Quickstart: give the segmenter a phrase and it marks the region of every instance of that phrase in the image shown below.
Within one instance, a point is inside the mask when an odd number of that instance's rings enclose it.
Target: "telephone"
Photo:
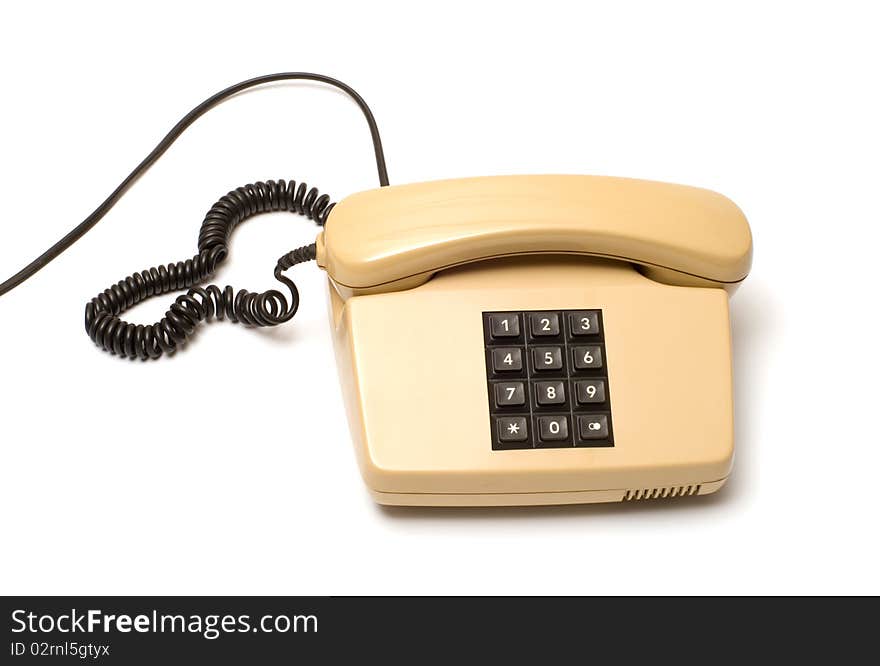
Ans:
[[[731,355],[728,297],[748,275],[753,248],[748,223],[736,204],[716,193],[692,187],[621,178],[568,175],[482,177],[389,186],[378,129],[366,102],[343,82],[313,73],[280,73],[248,80],[219,93],[189,112],[103,204],[67,236],[0,287],[0,295],[24,281],[84,234],[195,119],[222,100],[252,86],[284,79],[313,79],[343,89],[360,107],[370,127],[381,188],[351,195],[335,205],[315,189],[290,181],[257,182],[227,193],[207,212],[199,237],[199,253],[191,259],[140,271],[101,292],[86,305],[86,333],[99,347],[125,358],[150,360],[179,350],[200,322],[216,318],[262,327],[290,321],[298,308],[299,292],[284,271],[312,258],[327,273],[331,327],[349,422],[362,475],[375,501],[388,505],[481,506],[610,502],[714,493],[726,482],[734,451]],[[305,215],[323,227],[314,243],[281,256],[274,275],[290,291],[290,300],[278,289],[259,292],[201,285],[227,256],[229,236],[236,225],[255,214],[281,209]],[[129,324],[118,315],[144,298],[183,289],[162,320],[150,326]]]

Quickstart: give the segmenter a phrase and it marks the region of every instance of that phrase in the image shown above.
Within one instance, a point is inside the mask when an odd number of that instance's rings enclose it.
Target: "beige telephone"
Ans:
[[[308,80],[339,88],[360,106],[370,130],[381,189],[355,194],[334,205],[327,194],[291,180],[258,181],[228,192],[213,205],[203,220],[195,257],[135,272],[98,293],[85,306],[85,332],[100,349],[126,359],[146,361],[177,353],[201,323],[220,318],[252,326],[274,326],[290,321],[298,311],[299,292],[285,271],[313,259],[329,273],[332,327],[351,428],[363,477],[378,503],[408,505],[514,505],[600,502],[712,493],[724,484],[734,453],[728,294],[747,276],[752,256],[748,223],[733,202],[706,190],[636,180],[580,176],[522,176],[466,179],[390,187],[378,127],[363,98],[344,82],[315,73],[283,72],[242,81],[210,97],[187,113],[97,209],[55,244],[0,285],[0,297],[30,278],[90,230],[194,121],[217,104],[249,88],[286,80]],[[236,226],[257,214],[278,211],[298,213],[325,227],[315,242],[281,255],[273,273],[284,288],[257,292],[205,283],[230,253],[229,239]],[[144,325],[122,320],[121,313],[145,299],[183,290],[158,322]]]
[[[377,503],[401,505],[522,505],[602,502],[713,493],[725,483],[733,457],[733,412],[728,295],[747,275],[751,260],[751,238],[747,221],[735,204],[719,194],[697,188],[628,179],[581,176],[506,176],[454,180],[389,187],[355,194],[341,201],[332,211],[317,242],[317,262],[329,274],[332,327],[349,420],[363,477]]]

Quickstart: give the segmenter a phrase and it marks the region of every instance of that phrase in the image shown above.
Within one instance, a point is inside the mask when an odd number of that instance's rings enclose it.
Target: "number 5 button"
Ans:
[[[572,348],[574,366],[577,370],[598,369],[603,367],[603,360],[602,347],[598,345],[590,345],[586,346],[576,346]]]
[[[560,370],[563,366],[562,352],[560,347],[532,347],[534,367],[538,371]]]

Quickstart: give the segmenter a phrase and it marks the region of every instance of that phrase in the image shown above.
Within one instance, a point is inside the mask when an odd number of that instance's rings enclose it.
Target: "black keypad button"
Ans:
[[[524,442],[528,440],[529,436],[526,417],[502,417],[496,419],[497,436],[499,441],[504,443],[517,442]]]
[[[522,450],[564,448],[613,448],[615,435],[607,346],[615,344],[605,336],[605,312],[585,302],[582,308],[567,310],[497,311],[482,312],[482,323],[492,450],[513,452],[505,455],[529,455]]]
[[[523,367],[522,350],[517,347],[500,347],[492,349],[492,364],[493,370],[497,373],[521,371]]]
[[[563,360],[562,349],[559,347],[533,347],[532,351],[533,365],[535,370],[539,372],[552,371],[557,371],[563,369]]]
[[[588,380],[579,380],[575,382],[575,394],[577,403],[582,405],[591,404],[604,403],[606,398],[605,383],[604,379],[590,379]]]
[[[525,386],[523,382],[499,382],[494,384],[495,400],[496,407],[511,407],[524,405],[526,401]]]
[[[591,440],[606,439],[609,435],[608,420],[606,415],[601,414],[578,415],[578,433],[580,438],[586,440]]]
[[[574,346],[572,349],[572,356],[574,368],[578,370],[599,369],[603,368],[603,358],[602,347],[598,345],[588,345],[586,346]]]
[[[568,314],[570,331],[573,336],[591,336],[598,335],[600,331],[598,311],[578,311]]]
[[[520,327],[518,314],[512,313],[502,314],[491,315],[489,319],[489,325],[491,337],[495,339],[514,338],[520,336]]]
[[[554,312],[540,312],[528,314],[528,318],[531,335],[534,337],[551,337],[558,336],[560,331],[560,326],[558,314]]]
[[[534,386],[535,398],[538,405],[544,406],[565,404],[566,399],[565,392],[565,384],[561,381],[545,381],[543,382],[536,382]]]
[[[568,418],[565,416],[542,416],[537,418],[538,428],[538,436],[541,442],[557,442],[568,439]]]

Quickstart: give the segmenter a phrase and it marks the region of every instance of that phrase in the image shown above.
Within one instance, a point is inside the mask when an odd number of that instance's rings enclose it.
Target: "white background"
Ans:
[[[262,73],[296,69],[328,73],[354,85],[374,108],[384,138],[392,183],[472,175],[551,172],[621,175],[692,184],[718,190],[738,203],[750,218],[756,246],[753,273],[732,300],[735,349],[737,456],[733,478],[716,496],[645,504],[496,510],[387,510],[372,504],[359,478],[344,417],[329,334],[324,276],[313,264],[293,269],[303,302],[295,321],[269,333],[223,323],[206,326],[183,354],[153,363],[127,362],[95,350],[81,329],[85,301],[132,271],[193,256],[203,212],[228,189],[260,178],[302,178],[338,197],[377,185],[368,132],[357,108],[339,93],[316,85],[287,84],[239,96],[199,121],[93,232],[28,283],[0,299],[0,591],[7,593],[161,594],[564,593],[878,593],[877,277],[880,168],[877,19],[867,3],[437,3],[184,3],[146,3],[9,3],[0,21],[0,177],[2,184],[0,271],[6,277],[47,247],[92,210],[186,110],[228,84]],[[248,222],[238,230],[217,281],[259,290],[274,286],[273,263],[283,251],[314,240],[312,224],[283,213]],[[134,321],[154,321],[171,301],[164,297],[128,313]]]

